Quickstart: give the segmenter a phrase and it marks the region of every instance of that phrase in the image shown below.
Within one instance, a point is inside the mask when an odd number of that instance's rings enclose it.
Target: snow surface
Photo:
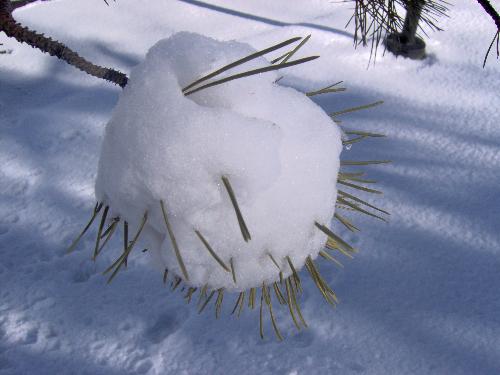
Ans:
[[[233,303],[225,305],[222,318],[215,320],[212,309],[200,315],[176,293],[169,292],[141,254],[131,257],[129,267],[108,286],[101,273],[121,251],[118,240],[94,263],[90,260],[93,238],[89,234],[71,256],[64,255],[66,248],[84,224],[94,203],[94,183],[104,130],[122,90],[78,72],[65,64],[0,35],[0,43],[13,53],[0,56],[0,374],[391,374],[500,374],[500,208],[500,131],[499,64],[492,58],[482,70],[482,59],[495,28],[474,0],[456,2],[442,25],[446,31],[432,34],[428,41],[429,59],[413,62],[388,55],[378,57],[376,64],[367,69],[369,49],[353,50],[351,30],[342,28],[350,16],[349,6],[323,1],[226,1],[206,2],[194,0],[148,2],[120,0],[107,7],[99,0],[63,0],[35,4],[16,12],[17,19],[63,41],[93,61],[129,72],[155,42],[182,30],[202,33],[220,40],[240,40],[260,49],[293,36],[314,35],[301,52],[305,55],[321,52],[321,59],[290,69],[282,83],[305,92],[343,79],[349,91],[314,99],[327,112],[384,99],[384,106],[342,117],[345,127],[386,133],[388,138],[364,142],[341,154],[344,159],[392,159],[393,165],[368,169],[385,196],[373,201],[392,213],[389,225],[360,216],[354,219],[363,232],[356,236],[342,232],[361,252],[341,270],[321,262],[321,271],[342,300],[335,310],[326,305],[310,279],[304,277],[303,312],[310,328],[297,333],[284,310],[275,312],[286,341],[278,344],[266,319],[265,340],[258,338],[258,313],[245,309],[239,319],[227,316]]]
[[[182,89],[201,77],[255,52],[249,45],[233,42],[221,42],[193,33],[180,32],[157,43],[149,50],[144,61],[135,67],[106,128],[101,154],[96,185],[96,199],[111,208],[108,218],[118,217],[138,228],[146,210],[148,215],[141,239],[153,257],[154,265],[162,272],[167,269],[187,281],[189,286],[242,291],[278,281],[280,272],[270,257],[270,253],[287,278],[292,272],[287,264],[287,256],[298,270],[303,266],[307,257],[314,259],[325,246],[328,237],[315,226],[315,222],[329,224],[335,210],[337,174],[342,147],[340,130],[326,113],[303,93],[275,83],[279,78],[278,72],[233,81],[184,96]],[[222,180],[222,176],[228,180],[252,240],[244,239],[230,197]],[[164,204],[187,274],[184,278],[167,229],[160,202]],[[270,66],[269,62],[262,57],[215,77],[219,79],[238,72]],[[202,235],[225,265],[221,266],[207,250],[195,231]]]

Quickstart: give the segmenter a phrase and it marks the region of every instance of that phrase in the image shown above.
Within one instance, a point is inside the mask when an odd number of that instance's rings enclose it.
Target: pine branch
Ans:
[[[497,27],[497,30],[500,31],[500,16],[488,0],[477,0],[477,1],[482,7],[488,15],[492,18],[494,22]]]
[[[56,57],[84,72],[95,77],[103,79],[118,85],[122,88],[126,86],[128,79],[125,74],[116,70],[99,66],[92,63],[83,58],[63,44],[50,38],[29,29],[16,22],[12,16],[12,7],[10,1],[6,0],[0,0],[0,31],[2,31],[8,36],[14,38],[19,42],[28,44],[32,47]]]
[[[16,1],[11,4],[12,10],[14,10],[27,5],[36,1],[38,0],[19,0],[21,1]],[[47,0],[43,0],[41,1],[45,1]]]
[[[496,41],[496,55],[498,60],[500,53],[499,45],[500,37],[500,16],[498,13],[488,0],[476,0],[481,5],[483,9],[493,20],[497,28],[494,36],[485,55],[483,63],[483,68],[485,67],[488,56],[491,51],[493,46]]]

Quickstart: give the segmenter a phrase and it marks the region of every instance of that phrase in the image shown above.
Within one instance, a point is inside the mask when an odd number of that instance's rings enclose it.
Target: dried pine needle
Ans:
[[[283,341],[283,338],[277,325],[275,317],[273,311],[271,298],[268,287],[263,282],[262,291],[264,295],[264,299],[269,309],[270,316],[271,318],[271,322],[275,333],[279,341]]]
[[[335,295],[322,278],[319,273],[314,264],[314,263],[310,257],[306,261],[306,268],[309,272],[314,282],[326,301],[334,307],[337,301],[337,300]]]
[[[207,241],[203,236],[198,230],[195,230],[195,232],[200,240],[201,240],[205,247],[212,256],[223,269],[227,272],[231,272],[230,268],[222,261],[212,248]]]
[[[326,252],[324,251],[320,251],[319,254],[323,258],[331,261],[337,265],[342,268],[344,267],[342,263]]]
[[[256,290],[255,288],[250,288],[249,296],[248,307],[252,309],[254,309],[255,306]]]
[[[71,253],[74,250],[81,239],[91,226],[101,209],[103,205],[103,203],[102,203],[97,202],[95,206],[93,212],[93,213],[90,219],[86,225],[83,230],[72,243],[68,249],[67,248],[67,253]]]
[[[289,278],[288,277],[285,281],[286,291],[289,311],[293,321],[297,329],[298,330],[302,329],[301,328],[295,316],[294,310],[294,306],[292,297],[293,289],[291,282]]]
[[[111,223],[108,227],[101,235],[101,239],[105,238],[113,229],[115,224],[117,224],[120,220],[120,218],[118,217],[114,217],[116,218],[111,219]]]
[[[233,309],[231,313],[232,316],[236,311],[239,306],[241,310],[241,305],[244,304],[244,298],[245,292],[243,291],[241,292],[240,292],[237,299]]]
[[[357,227],[352,224],[348,219],[335,212],[334,215],[335,218],[349,230],[352,232],[360,231]]]
[[[247,226],[244,220],[240,209],[233,189],[227,176],[222,176],[223,185],[224,185],[227,191],[236,214],[239,226],[244,240],[247,242],[251,239],[251,236]]]
[[[101,239],[104,238],[104,240],[102,244],[101,244],[99,248],[96,256],[98,256],[101,252],[108,242],[112,237],[118,226],[119,221],[119,217],[118,219],[114,218],[116,219],[113,219],[112,223],[101,236]]]
[[[109,210],[109,206],[106,206],[104,209],[103,215],[102,215],[98,230],[94,252],[92,259],[95,260],[98,254],[101,237],[106,220],[107,214]]]
[[[378,194],[382,194],[382,192],[374,189],[366,188],[366,187],[351,183],[344,180],[340,180],[340,178],[337,182],[345,186],[349,187],[366,192],[371,193]]]
[[[390,215],[390,213],[375,206],[366,202],[363,200],[351,194],[345,192],[341,190],[338,190],[338,194],[346,198],[348,198],[359,203],[376,210],[387,215]]]
[[[259,330],[261,339],[264,339],[263,322],[263,302],[264,296],[263,291],[262,289],[260,303],[259,322]]]
[[[386,135],[384,134],[369,132],[360,131],[356,130],[344,130],[344,134],[349,135],[356,135],[360,136],[377,138],[382,137],[386,137]]]
[[[290,257],[288,256],[287,255],[286,259],[292,271],[294,282],[295,287],[298,292],[302,292],[302,290],[300,278],[294,266]]]
[[[215,311],[216,319],[218,319],[220,315],[221,310],[224,296],[224,288],[220,288],[222,289],[218,289],[217,293],[217,297],[215,305]]]
[[[348,252],[352,252],[354,253],[358,251],[350,245],[339,237],[339,236],[332,232],[329,228],[324,225],[320,224],[317,222],[315,222],[315,226],[325,234],[329,237],[331,238],[337,243],[345,250]]]
[[[230,264],[232,276],[234,284],[237,284],[236,276],[235,271],[234,262],[233,264],[233,259],[231,256],[230,260]]]
[[[251,54],[230,64],[226,65],[219,69],[213,72],[198,79],[181,90],[184,92],[199,84],[224,72],[237,66],[247,62],[271,52],[293,43],[301,39],[301,37],[295,37],[285,41],[272,46],[257,52]]]
[[[332,118],[333,117],[357,111],[375,107],[384,103],[383,101],[379,101],[365,105],[358,106],[349,108],[329,114]]]
[[[355,161],[341,160],[340,165],[343,166],[363,166],[368,165],[387,164],[392,162],[388,160],[379,160],[359,161]]]
[[[269,251],[267,254],[273,263],[278,269],[279,270],[281,271],[281,269],[278,263],[271,253]]]
[[[198,304],[197,302],[198,309],[201,305],[204,297],[206,300],[207,294],[208,286],[206,283],[200,290],[198,302]]]
[[[386,219],[382,217],[365,210],[357,205],[352,203],[347,200],[346,200],[341,197],[337,197],[337,202],[338,204],[345,205],[353,209],[353,210],[381,220],[385,222],[387,222],[387,220]]]
[[[279,286],[277,282],[274,282],[273,285],[274,290],[279,303],[282,305],[284,305],[287,303],[286,300],[283,295]]]
[[[168,277],[168,272],[169,272],[167,268],[165,268],[163,275],[163,283],[166,284]]]
[[[147,211],[146,211],[141,222],[137,232],[133,239],[124,252],[114,263],[103,272],[104,275],[114,269],[113,273],[111,275],[108,279],[107,283],[109,284],[117,274],[121,267],[125,262],[133,248],[139,237],[147,221],[148,215]]]
[[[343,88],[336,88],[334,87],[342,83],[344,81],[340,81],[325,87],[318,90],[307,92],[306,95],[307,96],[311,97],[312,96],[329,93],[334,92],[344,91],[347,89]]]
[[[320,56],[310,56],[307,57],[291,61],[282,64],[272,65],[261,68],[255,69],[245,72],[232,75],[206,84],[198,87],[190,91],[184,92],[184,95],[187,96],[207,88],[211,87],[228,82],[233,80],[242,78],[271,71],[277,70],[305,63],[313,60],[318,58]]]
[[[311,38],[311,34],[309,34],[303,39],[301,41],[296,47],[286,54],[283,60],[283,61],[280,62],[280,65],[283,64],[287,63],[300,48]],[[272,62],[271,62],[272,64],[274,63]]]
[[[206,297],[206,299],[201,307],[198,312],[199,314],[203,311],[214,295],[215,293],[215,291],[212,291],[208,297],[207,299]]]
[[[172,281],[171,285],[172,291],[175,291],[180,284],[181,284],[182,280],[183,279],[177,276],[175,276],[175,280],[173,281]]]
[[[187,294],[183,297],[185,298],[187,303],[189,304],[191,301],[193,294],[196,292],[197,288],[195,287],[190,287],[188,290]]]
[[[160,204],[165,224],[174,250],[175,254],[183,275],[186,281],[189,281],[189,276],[186,268],[179,248],[172,228],[168,218],[167,211],[164,204],[163,200],[160,200]]]

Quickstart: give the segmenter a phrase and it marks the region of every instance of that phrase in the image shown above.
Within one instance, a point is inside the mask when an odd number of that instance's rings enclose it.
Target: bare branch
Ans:
[[[63,44],[48,37],[42,34],[39,34],[23,26],[15,21],[11,13],[13,11],[9,0],[0,0],[0,31],[3,31],[7,36],[15,38],[18,42],[27,44],[32,47],[56,57],[84,72],[95,77],[103,79],[118,85],[123,88],[127,85],[128,78],[125,74],[116,70],[99,66],[92,63],[83,58]]]

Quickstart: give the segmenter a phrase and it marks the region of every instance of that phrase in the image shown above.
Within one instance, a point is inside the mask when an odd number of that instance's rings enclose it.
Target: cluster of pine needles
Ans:
[[[239,317],[245,306],[250,309],[259,308],[259,318],[260,336],[264,339],[264,312],[268,310],[273,330],[278,340],[283,340],[273,308],[273,294],[279,305],[286,306],[297,330],[308,327],[298,301],[303,291],[301,278],[289,255],[282,259],[276,259],[271,252],[267,252],[269,259],[277,269],[277,281],[260,285],[239,293],[231,313]],[[200,78],[182,89],[185,96],[223,83],[257,74],[289,67],[316,59],[318,55],[293,60],[294,56],[309,39],[310,35],[304,38],[296,37],[249,55]],[[108,276],[108,284],[116,277],[120,270],[127,267],[127,261],[138,241],[148,219],[148,212],[145,211],[136,231],[130,237],[128,222],[118,217],[108,218],[110,207],[103,202],[99,202],[95,205],[91,218],[80,234],[69,247],[68,252],[72,252],[80,240],[96,220],[100,217],[92,259],[96,260],[121,223],[123,223],[123,249],[121,254],[103,273]],[[338,175],[338,192],[336,207],[347,212],[366,215],[385,221],[388,212],[373,205],[357,196],[356,192],[379,194],[383,193],[368,186],[376,181],[364,178],[364,172],[358,171],[359,167],[390,162],[383,160],[369,160],[363,161],[341,160],[341,169]],[[162,200],[158,204],[165,223],[165,227],[172,244],[182,275],[171,275],[166,268],[163,275],[163,281],[166,285],[170,280],[170,286],[173,291],[180,289],[189,304],[198,291],[197,307],[200,314],[215,299],[215,316],[219,319],[225,295],[225,288],[213,289],[207,284],[200,288],[189,285],[189,273],[184,262],[169,219],[167,203]],[[313,222],[312,225],[328,237],[325,247],[319,254],[322,258],[342,267],[342,263],[337,259],[338,254],[351,259],[357,250],[335,233],[324,223]],[[271,65],[219,78],[220,74],[249,61],[292,44],[301,41],[289,51],[272,60]],[[320,272],[319,268],[310,255],[305,258],[305,267],[322,296],[330,305],[335,306],[338,302],[337,296]],[[237,196],[227,175],[221,175],[221,181],[234,208],[235,218],[238,222],[243,240],[247,242],[251,240],[251,235],[238,204]],[[233,258],[226,261],[219,257],[216,250],[199,230],[194,229],[194,233],[217,264],[230,274],[235,285],[238,283],[237,272]],[[384,137],[382,134],[343,129],[345,136],[342,143],[347,146],[365,139]],[[347,113],[372,107],[382,103],[376,102],[370,104],[338,111],[330,114],[334,122],[340,127],[339,116]],[[338,82],[325,88],[305,93],[309,97],[343,91]],[[333,217],[350,232],[360,231],[349,218],[336,212]]]

